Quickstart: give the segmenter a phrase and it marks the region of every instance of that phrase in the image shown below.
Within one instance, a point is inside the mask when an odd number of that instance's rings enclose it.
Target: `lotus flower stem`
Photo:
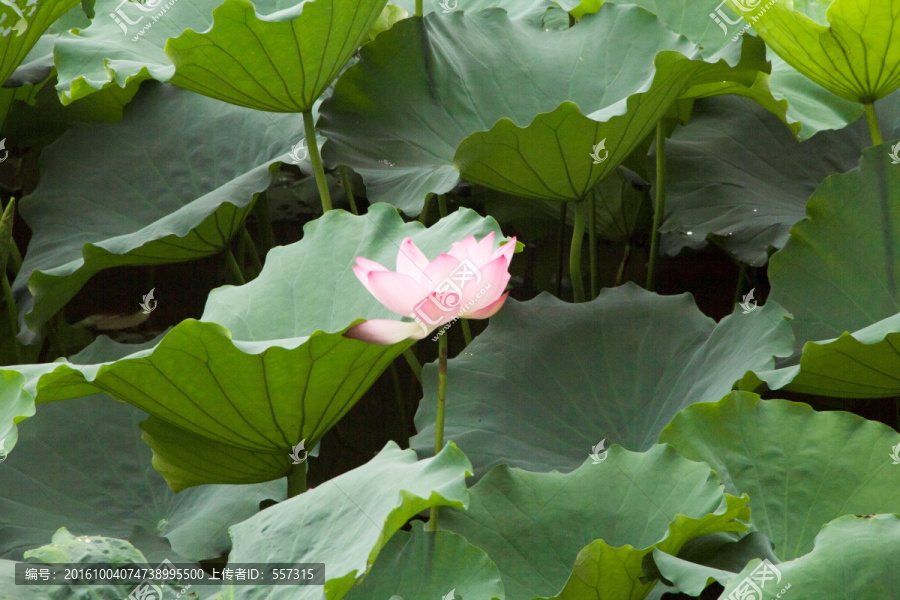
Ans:
[[[650,253],[646,285],[648,291],[655,291],[655,271],[658,260],[660,235],[659,230],[665,214],[665,181],[666,177],[665,148],[665,134],[662,119],[656,125],[656,182],[655,189],[656,197]]]
[[[575,209],[575,220],[570,251],[570,277],[572,281],[574,300],[577,304],[585,301],[585,295],[583,279],[581,271],[581,258],[582,248],[586,224],[587,210],[587,201],[576,202]]]
[[[358,216],[359,212],[355,200],[352,190],[349,174],[349,167],[342,165],[340,168],[341,183],[353,214]]]
[[[882,144],[883,140],[875,108],[874,103],[870,102],[868,103],[864,103],[865,112],[873,144],[874,147]]]
[[[629,260],[631,251],[631,247],[630,243],[627,243],[624,248],[623,257],[621,261],[615,282],[615,286],[618,287],[621,283],[623,279],[625,270]]]
[[[277,245],[274,235],[274,231],[272,227],[268,202],[266,195],[263,192],[257,199],[254,208],[257,219],[258,231],[260,238],[263,252],[259,255],[261,259],[270,250]]]
[[[416,0],[415,5],[415,16],[420,17],[422,17],[424,12],[424,0]]]
[[[403,355],[414,375],[420,384],[422,384],[422,367],[412,350],[408,348],[409,349],[404,350]]]
[[[305,135],[307,142],[310,161],[312,165],[324,214],[332,209],[332,203],[323,164],[315,134],[315,128],[311,109],[303,112],[304,123],[305,127]]]
[[[437,456],[443,448],[444,444],[443,435],[445,415],[448,347],[448,336],[442,335],[439,339],[438,391],[437,394],[437,412],[435,430],[435,456]],[[432,506],[430,512],[429,530],[433,532],[437,532],[438,520],[438,506]]]
[[[463,334],[466,346],[472,343],[473,339],[472,333],[467,319],[460,319]]]
[[[242,236],[245,244],[248,249],[250,260],[254,269],[256,269],[257,273],[261,273],[263,265],[256,246],[251,236],[244,225],[242,228]]]
[[[225,256],[226,268],[231,279],[238,285],[243,285],[246,283],[241,270],[230,248],[226,248]]]
[[[307,491],[307,463],[305,460],[302,464],[292,465],[287,477],[287,497],[292,498]]]
[[[445,195],[441,194],[438,196],[438,200],[439,212],[442,219],[448,215],[448,211],[446,199]]]
[[[556,296],[561,298],[562,292],[563,264],[564,262],[564,241],[567,223],[566,224],[568,203],[562,201],[560,211],[558,237],[558,273],[557,271],[558,279]]]
[[[588,201],[589,246],[591,293],[591,299],[595,298],[598,294],[598,290],[599,278],[597,268],[596,241],[596,195],[593,193]]]

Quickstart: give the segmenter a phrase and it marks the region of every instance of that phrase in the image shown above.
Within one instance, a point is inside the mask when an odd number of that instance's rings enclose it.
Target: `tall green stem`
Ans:
[[[342,165],[339,170],[343,189],[350,205],[351,211],[354,215],[359,215],[359,213],[352,190],[349,174],[349,167]]]
[[[420,384],[422,384],[422,367],[415,355],[411,349],[406,349],[408,350],[403,351],[403,355],[414,375]]]
[[[17,361],[20,365],[24,362],[22,350],[21,346],[16,337],[18,333],[18,320],[16,307],[8,279],[4,270],[0,275],[0,286],[2,286],[2,301],[5,306],[10,328],[12,335],[12,343],[15,349],[15,353]]]
[[[666,173],[665,150],[665,136],[662,119],[656,125],[656,183],[655,187],[656,197],[650,253],[646,285],[647,291],[655,291],[655,272],[658,259],[660,234],[659,229],[665,214],[665,189]]]
[[[597,269],[596,240],[596,218],[595,214],[596,206],[596,194],[591,194],[588,204],[589,242],[590,272],[591,290],[591,300],[598,295],[599,277]]]
[[[315,134],[315,130],[312,112],[311,110],[303,111],[303,116],[305,128],[305,132],[309,156],[314,172],[324,214],[333,209],[324,169]]]
[[[239,285],[243,285],[246,283],[241,270],[230,248],[226,248],[225,257],[227,271],[232,281]]]
[[[587,201],[580,201],[575,204],[575,215],[573,232],[569,258],[570,260],[570,277],[572,281],[574,300],[577,304],[585,301],[585,294],[582,274],[581,271],[581,255],[584,236],[586,226],[587,210]]]
[[[864,107],[869,129],[873,144],[873,146],[877,146],[883,143],[883,140],[875,108],[874,103],[864,103]]]
[[[291,467],[287,477],[287,497],[292,498],[307,491],[307,464],[305,460],[304,462]]]
[[[561,298],[562,292],[562,284],[565,247],[564,241],[566,229],[566,224],[568,203],[562,201],[560,209],[557,252],[558,250],[558,269],[557,273],[558,277],[557,291],[556,296]]]
[[[446,197],[442,194],[438,196],[438,200],[439,212],[442,219],[448,215],[448,210],[447,206]]]
[[[415,5],[415,16],[420,17],[422,17],[424,12],[424,0],[416,0]]]
[[[448,335],[442,335],[439,339],[438,393],[437,394],[437,411],[435,431],[435,457],[443,450],[444,443],[443,437],[444,431],[446,396],[447,366],[448,350]],[[430,512],[430,516],[429,527],[430,531],[437,531],[438,521],[438,506],[432,506]]]
[[[466,346],[472,343],[473,339],[472,333],[467,319],[460,319],[461,325],[462,330]]]
[[[615,286],[618,287],[621,283],[623,279],[625,270],[629,260],[631,251],[631,247],[630,243],[626,244],[615,282]]]

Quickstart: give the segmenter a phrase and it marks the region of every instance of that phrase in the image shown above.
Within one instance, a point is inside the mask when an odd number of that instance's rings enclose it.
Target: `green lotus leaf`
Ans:
[[[0,457],[5,457],[10,452],[17,442],[18,436],[16,424],[35,414],[34,396],[24,389],[27,380],[25,376],[19,373],[0,369]]]
[[[15,566],[18,562],[0,559],[0,591],[0,597],[3,600],[46,600],[46,588],[39,586],[17,586],[15,583]]]
[[[727,0],[729,6],[751,24],[768,46],[799,72],[838,96],[858,103],[870,103],[886,96],[900,87],[900,0],[833,0],[829,2],[796,2],[777,0],[764,3],[760,0]]]
[[[697,597],[714,581],[724,586],[734,578],[736,574],[728,571],[694,563],[676,557],[658,550],[654,550],[653,559],[660,572],[661,576],[671,583],[679,591]]]
[[[13,72],[26,57],[45,31],[58,19],[68,11],[79,4],[79,0],[55,0],[51,2],[29,2],[25,0],[10,0],[0,4],[0,63],[0,84],[5,83]]]
[[[260,18],[250,0],[225,0],[213,13],[213,25],[203,34],[190,29],[166,43],[165,51],[176,70],[169,82],[198,93],[241,106],[272,112],[307,112],[337,77],[361,44],[387,4],[387,0],[360,0],[353,2],[338,0],[313,0],[299,3],[293,8]]]
[[[655,71],[649,89],[629,96],[623,109],[605,108],[586,117],[573,102],[565,102],[551,112],[539,115],[527,126],[519,127],[509,119],[502,119],[488,131],[475,133],[461,142],[454,157],[454,165],[465,180],[507,193],[532,198],[561,201],[583,200],[598,182],[606,177],[637,148],[669,111],[679,97],[701,97],[721,93],[731,87],[746,89],[752,87],[758,76],[759,65],[733,67],[723,60],[715,64],[687,58],[682,52],[659,52],[654,61]],[[595,27],[595,34],[604,39],[613,39],[612,28],[629,26],[609,19],[596,18],[604,27]],[[584,20],[578,27],[588,26]]]
[[[894,315],[856,332],[843,334],[837,339],[818,342],[807,342],[803,347],[798,365],[746,373],[739,386],[741,390],[754,391],[765,383],[770,390],[783,389],[789,391],[824,396],[833,396],[843,398],[888,398],[900,396],[900,379],[895,375],[900,367],[896,348],[900,347],[900,315]]]
[[[848,515],[827,523],[816,537],[815,546],[811,552],[792,561],[783,563],[768,567],[766,577],[760,577],[762,564],[758,562],[751,563],[726,587],[720,598],[727,598],[749,578],[755,583],[762,583],[763,598],[770,599],[783,592],[782,597],[793,596],[847,598],[862,600],[879,600],[890,597],[900,586],[900,570],[896,550],[900,541],[900,517],[896,514]]]
[[[693,86],[711,85],[702,92],[711,94],[716,86],[753,87],[765,65],[763,48],[748,49],[745,57],[736,52],[715,64],[700,60],[697,46],[673,32],[652,15],[638,7],[609,5],[569,30],[544,32],[509,18],[502,10],[428,15],[422,20],[403,20],[360,51],[360,61],[339,78],[333,95],[323,103],[319,128],[329,139],[322,152],[329,165],[348,164],[365,179],[369,198],[392,203],[408,214],[418,214],[428,193],[444,193],[456,187],[461,175],[503,191],[539,198],[580,198],[634,148],[680,95],[689,94]],[[628,44],[621,43],[612,31],[629,30]],[[464,94],[457,82],[467,81]]]
[[[772,287],[770,299],[779,303],[794,315],[792,323],[798,346],[808,341],[828,340],[840,337],[843,333],[857,331],[900,312],[900,244],[895,243],[900,235],[900,222],[892,216],[900,213],[900,167],[891,164],[889,144],[865,150],[857,168],[846,173],[833,175],[825,180],[807,202],[807,218],[794,225],[785,247],[771,257],[768,274]]]
[[[282,502],[231,528],[233,549],[229,556],[229,563],[266,562],[297,563],[326,563],[324,588],[317,586],[273,586],[253,585],[227,586],[221,597],[231,599],[300,600],[311,599],[341,600],[366,575],[394,534],[413,516],[433,506],[466,508],[469,496],[464,479],[471,471],[471,466],[462,452],[450,443],[435,457],[418,462],[412,450],[402,450],[393,442],[389,442],[381,452],[367,463],[300,495]],[[435,552],[436,540],[431,538],[427,542]]]
[[[271,182],[277,159],[285,160],[294,140],[302,138],[302,120],[295,116],[268,114],[232,106],[171,87],[158,84],[148,85],[129,106],[121,122],[77,125],[41,153],[42,177],[35,191],[22,199],[19,211],[33,231],[27,254],[13,286],[25,324],[35,333],[99,270],[126,265],[148,265],[192,260],[222,252],[258,196]],[[208,152],[195,152],[200,146]],[[242,151],[233,152],[237,143]]]
[[[631,284],[603,289],[594,301],[572,305],[545,294],[522,304],[511,299],[463,354],[449,361],[446,407],[445,439],[454,440],[470,457],[479,476],[493,466],[504,463],[534,471],[575,469],[601,440],[635,450],[649,450],[672,417],[690,403],[714,401],[732,389],[733,383],[755,365],[773,365],[773,355],[789,355],[792,341],[784,310],[771,302],[747,315],[737,311],[717,324],[698,310],[690,294],[661,297]],[[433,453],[436,366],[430,363],[423,371],[424,395],[415,419],[418,433],[409,443],[423,456]]]
[[[409,236],[431,258],[448,249],[451,242],[472,234],[479,238],[491,232],[500,233],[497,223],[464,208],[426,230],[419,222],[405,224],[392,206],[372,205],[363,217],[334,210],[307,225],[302,241],[270,251],[261,275],[245,286],[220,288],[211,292],[201,321],[189,319],[170,330],[159,342],[132,349],[128,355],[111,363],[102,348],[91,347],[72,361],[15,367],[26,379],[13,377],[2,390],[21,406],[6,419],[27,413],[30,396],[41,402],[70,399],[102,391],[153,415],[143,427],[154,454],[154,462],[174,489],[208,483],[252,483],[284,477],[292,469],[291,448],[302,440],[309,449],[347,412],[396,357],[413,341],[382,347],[343,337],[345,331],[363,319],[397,318],[361,285],[351,271],[356,255],[393,266],[401,240]]]
[[[472,14],[490,8],[501,8],[507,12],[511,20],[524,22],[534,27],[543,29],[543,18],[549,9],[557,7],[560,3],[553,0],[423,0],[423,11],[425,15],[432,13],[448,13],[456,11]],[[400,6],[407,10],[410,16],[415,15],[416,0],[389,0],[391,4]]]
[[[54,47],[62,32],[75,27],[88,27],[91,23],[80,6],[76,6],[53,24],[48,32],[44,34],[6,84],[20,86],[13,88],[0,88],[0,116],[9,113],[4,131],[21,146],[28,147],[44,146],[60,135],[75,121],[115,121],[122,117],[124,107],[133,97],[139,88],[139,82],[135,81],[123,88],[116,86],[107,87],[98,93],[64,107],[50,82],[55,80]],[[10,103],[6,106],[7,97]]]
[[[892,465],[892,449],[900,443],[900,434],[885,425],[843,412],[815,412],[808,405],[780,400],[760,400],[758,395],[734,391],[718,402],[692,405],[676,416],[660,436],[660,442],[670,444],[682,457],[707,463],[720,475],[729,494],[744,493],[749,494],[753,528],[772,540],[776,556],[782,560],[791,560],[810,551],[815,537],[826,523],[842,515],[887,513],[896,510],[896,499],[900,490],[900,470]]]
[[[379,34],[391,28],[397,22],[403,19],[408,18],[409,14],[404,8],[389,3],[383,10],[367,34],[365,41],[371,41]]]
[[[735,43],[734,37],[743,29],[744,23],[737,18],[725,7],[721,6],[723,0],[607,0],[614,4],[635,4],[654,14],[670,28],[698,45],[704,57],[709,57],[730,50]],[[559,4],[565,9],[572,11],[576,18],[580,18],[579,13],[589,14],[597,11],[604,2],[596,0],[559,0]],[[725,13],[723,19],[719,10]]]
[[[862,117],[864,113],[863,107],[858,103],[844,99],[825,89],[796,70],[770,49],[766,54],[772,65],[770,77],[770,88],[773,96],[779,100],[783,99],[788,101],[787,117],[790,122],[799,121],[802,125],[799,137],[802,141],[808,139],[820,131],[842,129]]]
[[[723,533],[706,535],[689,541],[679,553],[677,557],[654,549],[651,563],[645,562],[645,568],[656,576],[671,583],[674,589],[697,597],[714,580],[725,586],[752,560],[756,558],[766,559],[774,563],[780,562],[772,552],[772,542],[764,535],[755,531],[745,535],[738,540],[733,539],[734,534]]]
[[[662,250],[674,257],[682,248],[704,246],[708,236],[714,236],[717,244],[729,250],[736,259],[755,267],[766,265],[769,250],[782,248],[787,241],[790,228],[805,217],[805,203],[823,180],[836,172],[846,172],[856,167],[863,150],[869,146],[868,128],[863,118],[842,131],[825,131],[800,144],[776,118],[759,107],[741,98],[721,97],[697,102],[689,125],[675,131],[666,143],[667,177],[666,219],[660,230],[664,232]],[[879,103],[887,137],[900,136],[900,97],[900,93]]]
[[[398,596],[402,598],[444,598],[452,589],[455,598],[472,598],[502,600],[505,596],[500,574],[496,566],[484,551],[467,542],[463,537],[444,530],[426,533],[423,522],[413,521],[411,532],[398,531],[384,548],[362,583],[351,589],[346,600],[380,600]]]
[[[212,11],[222,0],[197,0],[169,2],[164,3],[160,0],[124,3],[120,0],[96,0],[96,14],[89,27],[63,33],[56,42],[55,53],[58,81],[56,87],[64,105],[106,88],[112,87],[125,88],[149,79],[167,81],[175,71],[163,49],[167,39],[179,35],[188,28],[204,30],[212,23]],[[279,0],[263,1],[259,4],[277,4]]]
[[[53,535],[51,543],[26,553],[27,557],[37,559],[46,563],[71,564],[96,563],[105,564],[148,564],[155,567],[156,561],[133,546],[129,541],[104,536],[72,535],[66,528],[62,528]],[[81,585],[75,584],[42,586],[34,588],[44,594],[43,598],[52,598],[56,600],[100,600],[125,598],[139,587],[139,583],[132,582],[124,583],[96,583],[89,585]],[[155,582],[163,597],[177,597],[179,593],[189,588],[180,585]],[[199,597],[208,597],[208,592],[202,587],[197,585],[195,594],[199,593]],[[171,553],[166,557],[172,562],[187,562]],[[14,595],[12,599],[23,600],[29,598],[26,591],[22,596]],[[16,591],[23,588],[27,590],[28,586],[16,586]],[[34,567],[39,567],[41,563],[28,563]],[[0,596],[5,600],[7,596]]]
[[[39,416],[20,431],[17,446],[0,468],[0,497],[4,507],[0,520],[0,557],[22,559],[22,552],[48,542],[58,528],[64,526],[76,532],[125,538],[141,546],[131,535],[135,527],[167,540],[179,555],[191,560],[215,558],[230,548],[227,527],[256,514],[260,501],[268,499],[283,500],[286,488],[284,481],[248,486],[207,486],[190,490],[176,496],[151,466],[151,450],[140,441],[141,432],[137,424],[148,415],[133,407],[100,394],[82,400],[46,404],[38,408]],[[48,444],[58,449],[52,460],[47,459]]]
[[[793,129],[800,123],[799,139],[807,139],[819,131],[830,129],[841,129],[859,118],[863,112],[859,104],[836,96],[801,74],[769,49],[767,58],[771,63],[771,75],[760,73],[758,84],[749,90],[756,93],[740,93],[752,98],[781,119]],[[673,30],[685,36],[700,47],[705,57],[730,53],[740,39],[754,38],[754,33],[740,11],[734,11],[721,0],[609,0],[615,3],[636,4],[655,14]],[[772,105],[773,98],[778,101],[787,100],[787,113],[783,114],[783,104]],[[581,6],[596,5],[598,0],[584,0]],[[572,0],[561,0],[564,6],[576,3]]]
[[[640,600],[648,595],[657,581],[642,582],[642,560],[656,548],[674,554],[690,539],[714,532],[746,530],[741,520],[748,520],[747,497],[737,498],[724,493],[721,483],[707,465],[682,459],[670,448],[658,444],[645,453],[632,453],[614,445],[600,465],[588,460],[572,473],[534,473],[502,465],[493,469],[472,488],[468,510],[441,511],[440,526],[465,537],[469,542],[486,551],[501,572],[507,598],[514,600],[545,598],[580,600],[600,597],[618,600]]]

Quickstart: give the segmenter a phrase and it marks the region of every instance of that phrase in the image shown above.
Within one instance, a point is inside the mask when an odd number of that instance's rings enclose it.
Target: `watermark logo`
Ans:
[[[743,20],[742,18],[738,17],[733,21],[723,9],[726,0],[723,0],[709,16],[718,26],[722,28],[723,32],[727,37],[728,33],[728,25],[732,26],[740,24]]]
[[[892,464],[896,465],[900,464],[900,442],[896,446],[892,447],[892,453],[890,456],[894,462]],[[2,449],[2,444],[0,444],[0,449]]]
[[[161,588],[147,579],[138,585],[128,596],[127,600],[162,600],[163,598]]]
[[[757,9],[762,1],[763,0],[733,0],[740,10],[744,12],[750,12]]]
[[[890,154],[889,155],[894,165],[900,164],[900,142],[899,142],[893,146]]]
[[[0,463],[1,463],[7,459],[8,453],[6,449],[4,448],[5,440],[0,440]]]
[[[592,464],[599,464],[606,460],[607,456],[608,450],[604,450],[605,438],[599,443],[592,447],[592,453],[588,456],[593,460]]]
[[[140,2],[136,0],[123,0],[113,12],[109,13],[109,17],[122,29],[124,35],[128,35],[130,26],[139,25],[147,16],[151,20],[144,25],[130,41],[135,42],[147,32],[178,0],[144,0]],[[131,7],[126,11],[125,6]],[[141,15],[141,11],[148,14]]]
[[[458,6],[458,0],[440,0],[438,3],[441,8],[442,8],[444,13],[452,12],[456,10]]]
[[[718,6],[714,12],[710,13],[710,18],[720,26],[726,36],[729,33],[726,24],[733,25],[738,25],[742,20],[746,21],[744,27],[735,35],[731,39],[732,42],[736,41],[774,5],[779,0],[769,0],[764,4],[761,3],[765,0],[732,0],[740,11],[746,13],[756,13],[751,15],[746,15],[743,19],[739,17],[735,20],[730,19],[722,9],[726,1],[724,0]]]
[[[305,438],[292,448],[292,452],[288,455],[292,458],[292,464],[300,464],[304,462],[308,457],[308,453],[305,449]],[[303,454],[302,459],[300,456],[301,451]]]
[[[599,164],[603,162],[609,157],[609,152],[605,148],[606,137],[597,144],[593,146],[593,149],[590,155],[593,160],[593,164]],[[600,151],[604,151],[602,157],[600,155]]]
[[[305,140],[301,140],[299,143],[294,146],[289,154],[291,158],[291,164],[298,165],[308,158],[308,150],[305,145]]]
[[[749,314],[758,308],[757,302],[754,298],[754,294],[755,288],[752,288],[748,294],[743,296],[743,302],[740,303],[740,305],[743,310],[743,314]],[[752,306],[750,303],[752,300]]]
[[[163,600],[163,589],[148,579],[146,579],[136,586],[125,600]],[[151,570],[160,573],[166,577],[170,574],[175,574],[178,570],[174,568],[173,563],[165,558],[156,568]],[[188,584],[181,589],[175,597],[175,600],[179,600],[192,585]]]
[[[2,139],[4,140],[0,140],[0,150],[4,150],[2,157],[1,159],[0,157],[0,163],[4,162],[8,157],[9,153],[6,149],[5,145],[6,141],[6,138]]]
[[[783,576],[778,569],[767,559],[763,559],[762,563],[755,569],[743,580],[738,585],[728,596],[728,600],[762,600],[763,596],[763,590],[770,581],[774,581],[774,586],[779,585]],[[773,597],[777,598],[781,598],[786,591],[791,588],[791,584],[787,584],[782,590]],[[768,596],[772,596],[770,592]]]
[[[24,6],[20,8],[19,4],[22,4],[23,0],[0,0],[0,7],[4,6],[10,8],[15,16],[10,15],[7,11],[3,11],[0,15],[0,36],[7,37],[15,30],[17,38],[24,34],[28,27],[27,17],[32,16],[37,9],[37,0],[28,0],[24,2]],[[14,24],[11,19],[15,19]],[[6,19],[10,19],[9,23]]]
[[[429,295],[417,304],[410,315],[427,334],[429,328],[425,323],[434,326],[440,325],[449,316],[455,313],[457,318],[462,316],[486,290],[490,288],[490,283],[472,300],[462,307],[463,288],[471,282],[478,283],[482,280],[482,272],[467,259],[463,259],[450,275],[440,282]]]
[[[149,293],[142,297],[142,302],[139,304],[142,309],[142,314],[150,314],[156,308],[158,303],[154,299],[154,294],[155,288],[152,288]]]

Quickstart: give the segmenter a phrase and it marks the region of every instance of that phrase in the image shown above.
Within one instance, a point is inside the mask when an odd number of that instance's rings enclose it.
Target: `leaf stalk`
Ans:
[[[303,112],[306,139],[310,161],[312,165],[316,182],[318,189],[324,214],[332,209],[332,203],[322,160],[319,150],[315,132],[315,128],[311,109]]]
[[[447,365],[448,351],[448,335],[441,335],[439,339],[438,391],[437,396],[437,411],[435,431],[435,456],[437,456],[443,448],[444,444],[444,430],[446,399]],[[433,532],[437,531],[438,521],[438,506],[431,506],[430,513],[429,530]]]

